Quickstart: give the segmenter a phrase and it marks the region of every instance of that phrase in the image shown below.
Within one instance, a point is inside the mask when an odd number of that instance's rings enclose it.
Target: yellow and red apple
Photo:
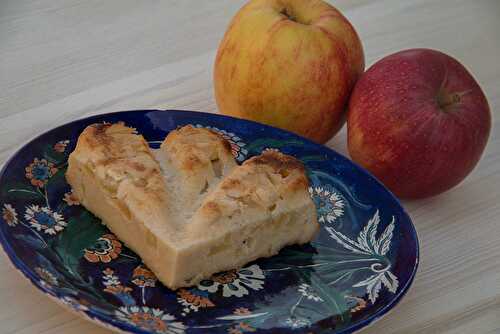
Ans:
[[[379,61],[367,70],[357,83],[350,98],[348,118],[348,147],[352,159],[368,169],[397,195],[407,198],[419,198],[438,194],[456,185],[468,175],[479,161],[487,142],[491,126],[491,116],[486,98],[479,85],[465,67],[452,57],[437,51],[426,49],[413,49],[395,53]]]
[[[361,42],[352,25],[336,8],[320,0],[252,0],[243,7],[232,20],[219,47],[215,62],[214,77],[215,97],[221,113],[273,125],[299,134],[318,142],[324,142],[331,138],[344,124],[346,104],[353,86],[364,69],[364,57]]]

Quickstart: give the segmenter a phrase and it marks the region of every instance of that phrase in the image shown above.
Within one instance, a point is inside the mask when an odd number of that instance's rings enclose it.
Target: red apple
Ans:
[[[348,116],[348,145],[351,158],[369,170],[397,195],[404,198],[419,198],[438,194],[451,188],[463,180],[477,164],[486,145],[491,127],[491,117],[487,100],[479,85],[465,67],[452,57],[438,51],[426,49],[410,49],[388,56],[374,64],[358,81],[350,98]]]

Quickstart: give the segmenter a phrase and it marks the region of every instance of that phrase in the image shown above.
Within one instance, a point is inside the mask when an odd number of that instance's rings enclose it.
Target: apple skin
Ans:
[[[344,124],[347,104],[350,93],[356,81],[364,70],[364,56],[360,39],[351,24],[337,9],[320,0],[251,0],[235,16],[230,24],[218,49],[214,69],[214,86],[216,100],[220,113],[268,124],[288,130],[322,143],[331,138]]]
[[[366,168],[384,183],[396,195],[403,198],[421,198],[439,194],[457,185],[471,172],[478,162],[485,148],[491,128],[491,115],[487,100],[479,85],[465,67],[452,57],[438,51],[427,49],[412,49],[399,52],[384,58],[369,68],[357,83],[350,98],[348,116],[348,148],[352,159]]]

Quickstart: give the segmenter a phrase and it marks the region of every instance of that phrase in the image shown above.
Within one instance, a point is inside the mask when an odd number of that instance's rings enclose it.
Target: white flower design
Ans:
[[[161,310],[154,308],[150,308],[146,306],[141,307],[135,306],[125,307],[121,306],[114,314],[121,320],[145,330],[149,330],[155,333],[168,334],[184,334],[186,327],[182,322],[175,321],[175,317]]]
[[[10,226],[12,227],[16,226],[19,222],[17,213],[15,209],[9,204],[4,204],[4,206],[2,209],[2,217],[5,222]]]
[[[224,297],[230,297],[232,296],[241,297],[250,293],[247,288],[254,290],[259,290],[263,289],[264,281],[265,277],[262,271],[258,265],[255,264],[239,270],[238,271],[234,270],[223,272],[214,275],[208,280],[203,280],[197,285],[198,289],[214,293],[218,291],[219,287],[222,287],[222,292]]]
[[[368,222],[364,229],[360,232],[356,241],[354,241],[331,227],[326,227],[326,229],[333,239],[334,239],[347,249],[359,254],[374,255],[379,255],[383,256],[386,255],[390,248],[391,239],[392,239],[395,221],[393,216],[392,221],[386,228],[378,241],[376,237],[378,226],[380,222],[379,211],[377,210],[373,217]]]
[[[184,316],[185,316],[188,314],[192,311],[194,312],[198,312],[199,308],[199,307],[190,303],[184,299],[181,298],[177,298],[177,300],[183,307],[181,315]]]
[[[40,278],[40,284],[46,287],[56,286],[58,285],[58,281],[55,275],[45,268],[37,267],[34,269]]]
[[[121,285],[121,283],[118,276],[114,275],[114,271],[108,268],[103,271],[104,276],[103,277],[103,285],[107,287],[114,287],[120,285]]]
[[[41,207],[37,205],[31,205],[26,208],[25,218],[30,224],[33,227],[38,231],[42,231],[47,234],[54,235],[58,232],[62,231],[67,224],[64,220],[63,216],[47,207]]]
[[[81,311],[87,311],[88,309],[88,307],[84,305],[80,302],[72,297],[68,296],[64,296],[61,300],[63,303],[67,305],[76,310]]]
[[[344,212],[345,202],[337,192],[333,189],[328,189],[327,186],[323,187],[309,187],[309,191],[312,198],[317,208],[318,212],[318,221],[321,223],[326,223],[324,222],[332,223],[338,219],[343,216]]]
[[[120,281],[118,276],[114,275],[114,271],[111,268],[107,268],[101,272],[104,273],[103,278],[102,282],[105,287],[103,291],[111,294],[124,296],[129,294],[132,290],[132,288],[123,285]]]
[[[246,145],[241,139],[233,133],[216,127],[208,126],[203,126],[199,124],[196,124],[195,127],[200,128],[206,128],[215,132],[220,135],[230,143],[232,153],[236,160],[240,162],[244,161],[248,151],[244,148]]]
[[[376,273],[362,281],[352,286],[355,287],[361,287],[365,286],[368,293],[368,296],[373,305],[376,301],[379,295],[382,285],[386,286],[388,290],[392,293],[396,293],[399,283],[397,278],[390,270],[390,265],[382,269],[378,269],[376,265],[380,263],[376,263],[371,266],[371,270]]]
[[[298,291],[299,292],[305,297],[310,300],[317,301],[317,302],[321,302],[324,300],[319,296],[318,296],[315,290],[308,284],[304,283],[299,286]]]
[[[354,241],[332,227],[325,227],[331,237],[345,248],[355,253],[364,255],[373,256],[378,262],[372,264],[370,268],[373,273],[370,277],[352,286],[355,287],[361,287],[365,286],[370,300],[373,304],[377,300],[380,291],[383,285],[392,293],[396,293],[399,283],[397,277],[390,271],[391,265],[390,263],[383,264],[381,258],[386,256],[390,248],[392,238],[395,225],[395,219],[393,215],[391,222],[377,239],[377,232],[380,221],[379,211],[377,210],[373,217],[369,220],[367,224],[359,234],[356,241]]]
[[[286,319],[285,322],[288,326],[295,329],[296,328],[301,328],[306,327],[311,325],[311,324],[310,320],[304,318],[300,318],[293,316],[291,317]]]

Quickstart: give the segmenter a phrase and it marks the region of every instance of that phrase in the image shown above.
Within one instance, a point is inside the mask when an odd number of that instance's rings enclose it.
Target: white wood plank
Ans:
[[[211,76],[214,53],[229,20],[244,1],[221,0],[201,1],[194,0],[144,1],[125,0],[91,1],[63,0],[4,0],[0,5],[0,165],[24,142],[49,128],[84,116],[118,110],[154,108],[179,108],[218,112],[213,97]],[[489,100],[495,123],[488,147],[478,168],[457,188],[438,197],[404,203],[416,225],[421,243],[421,266],[413,287],[396,309],[362,333],[500,333],[500,142],[498,112],[500,105],[500,38],[499,1],[433,0],[341,0],[332,2],[341,8],[357,29],[363,41],[368,66],[384,55],[406,48],[425,47],[438,49],[453,55],[467,66],[481,84]],[[105,333],[109,332],[68,312],[41,294],[15,271],[4,254],[0,254],[0,304],[0,333],[22,334],[41,333]],[[327,144],[347,156],[345,129]]]

